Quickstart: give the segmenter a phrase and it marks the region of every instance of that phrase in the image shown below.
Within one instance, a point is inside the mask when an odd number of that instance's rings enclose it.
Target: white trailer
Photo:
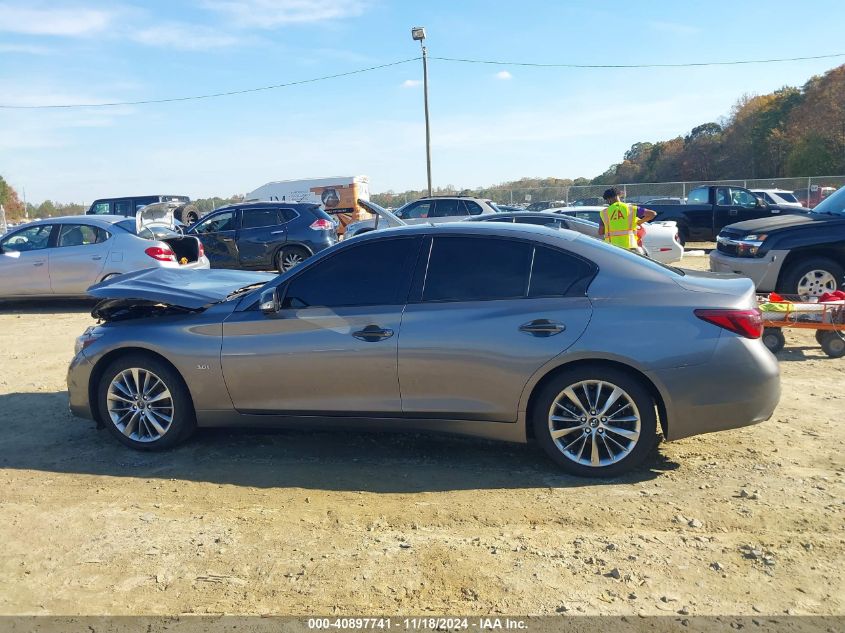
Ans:
[[[246,200],[265,201],[309,202],[319,204],[339,221],[342,233],[345,226],[351,222],[369,218],[369,213],[358,205],[358,199],[369,200],[369,180],[367,176],[339,177],[278,181],[270,182],[257,188],[246,195]]]

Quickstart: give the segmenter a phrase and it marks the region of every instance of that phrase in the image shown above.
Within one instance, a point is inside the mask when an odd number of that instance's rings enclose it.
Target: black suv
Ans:
[[[135,217],[138,209],[151,204],[162,202],[174,202],[179,204],[175,211],[175,218],[184,224],[188,225],[197,221],[201,216],[196,206],[192,204],[188,196],[170,195],[148,195],[144,196],[136,196],[96,199],[85,213],[92,215],[119,215],[129,217]]]
[[[197,236],[203,244],[205,252],[213,268],[255,269],[266,270],[274,268],[281,272],[287,271],[314,254],[337,242],[337,226],[332,217],[315,204],[267,202],[252,202],[222,207],[209,214],[188,229],[185,233]]]

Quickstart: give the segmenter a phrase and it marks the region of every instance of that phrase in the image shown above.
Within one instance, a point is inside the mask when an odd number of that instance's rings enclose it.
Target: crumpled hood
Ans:
[[[277,276],[271,273],[267,273],[227,270],[159,269],[154,268],[125,274],[92,286],[86,291],[90,296],[99,299],[121,299],[160,303],[190,309],[199,309],[223,300],[233,292],[245,286],[257,283],[266,283]]]

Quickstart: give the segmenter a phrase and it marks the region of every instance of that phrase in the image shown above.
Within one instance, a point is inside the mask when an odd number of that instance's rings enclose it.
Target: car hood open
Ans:
[[[103,300],[120,300],[124,306],[136,301],[148,304],[152,302],[192,310],[198,310],[225,299],[234,292],[246,286],[267,282],[277,276],[271,273],[226,270],[156,269],[148,269],[121,275],[112,279],[91,286],[87,291],[89,296]]]

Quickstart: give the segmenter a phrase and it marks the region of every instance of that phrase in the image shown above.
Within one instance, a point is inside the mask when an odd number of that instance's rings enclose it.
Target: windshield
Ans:
[[[845,216],[845,187],[844,187],[837,190],[832,194],[827,197],[814,208],[811,212],[817,214],[838,215]]]

